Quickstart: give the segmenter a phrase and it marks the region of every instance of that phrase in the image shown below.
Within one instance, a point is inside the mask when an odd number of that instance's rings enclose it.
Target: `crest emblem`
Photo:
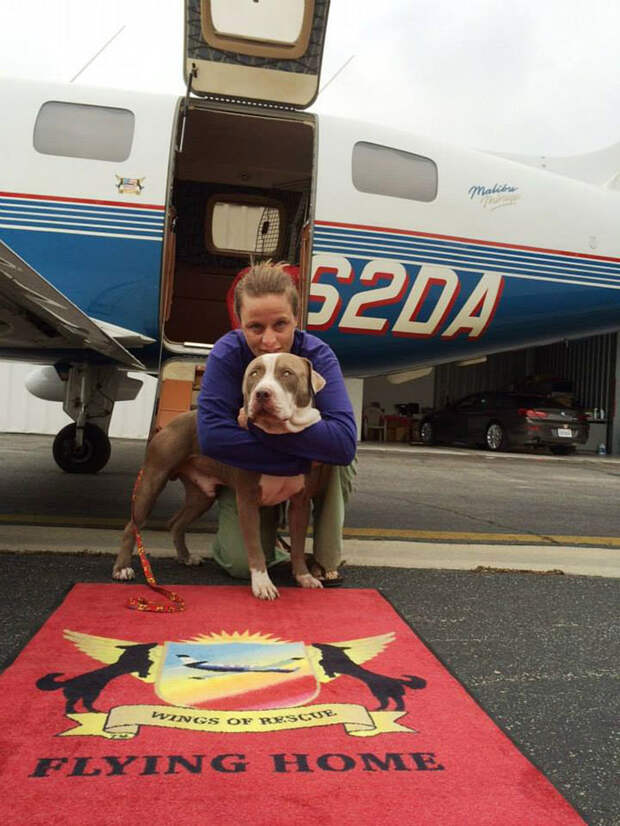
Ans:
[[[143,191],[145,176],[140,178],[132,178],[115,175],[117,179],[116,187],[120,195],[121,194],[132,194],[139,195]]]
[[[294,707],[307,703],[316,697],[319,691],[319,685],[304,644],[300,642],[265,642],[243,641],[200,642],[168,642],[164,644],[155,686],[156,695],[165,702],[178,706],[217,709],[261,709]]]
[[[397,722],[406,712],[404,699],[407,691],[426,688],[426,679],[410,674],[395,677],[371,670],[362,665],[379,654],[394,640],[394,632],[334,643],[289,641],[258,632],[212,632],[184,640],[141,643],[98,636],[65,629],[64,636],[80,651],[104,665],[72,676],[57,672],[46,673],[35,682],[38,690],[63,692],[66,716],[79,725],[60,734],[64,736],[99,736],[124,739],[136,736],[143,725],[209,732],[265,732],[342,724],[351,736],[369,736],[396,731],[416,733],[415,729]],[[379,705],[374,711],[356,702],[315,702],[323,685],[344,675],[365,686]],[[110,684],[131,677],[149,685],[163,704],[111,705],[104,706]]]

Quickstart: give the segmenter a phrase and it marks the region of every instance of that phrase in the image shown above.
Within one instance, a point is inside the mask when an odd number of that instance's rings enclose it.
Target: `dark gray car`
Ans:
[[[576,408],[570,408],[549,397],[503,392],[484,392],[470,395],[453,404],[429,413],[420,423],[420,440],[428,445],[438,442],[475,444],[493,451],[525,446],[548,446],[554,454],[569,454],[575,452],[577,445],[587,442],[589,431],[589,424],[583,412]]]

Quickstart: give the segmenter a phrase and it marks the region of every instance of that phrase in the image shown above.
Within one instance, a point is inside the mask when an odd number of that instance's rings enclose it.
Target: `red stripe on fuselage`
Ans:
[[[62,202],[84,204],[91,204],[109,206],[115,206],[146,209],[164,211],[165,205],[158,205],[139,203],[131,203],[92,199],[76,198],[61,196],[19,193],[0,192],[0,197],[40,200]]]
[[[329,227],[337,227],[372,231],[426,238],[443,240],[482,245],[493,247],[500,247],[508,249],[528,251],[596,260],[620,263],[620,258],[567,251],[541,248],[531,246],[481,240],[409,230],[353,224],[316,220],[314,225]]]

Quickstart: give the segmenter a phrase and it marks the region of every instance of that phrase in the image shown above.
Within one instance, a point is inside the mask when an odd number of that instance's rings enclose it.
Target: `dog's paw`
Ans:
[[[120,581],[127,581],[135,579],[135,573],[132,567],[127,566],[119,569],[114,569],[112,575],[112,579]]]
[[[259,599],[268,600],[273,600],[279,598],[279,593],[266,571],[259,571],[251,568],[251,585],[253,594]]]
[[[308,572],[309,573],[304,573],[295,575],[295,579],[298,585],[303,588],[323,588],[321,581]]]
[[[187,556],[181,557],[177,557],[176,559],[179,564],[187,566],[197,566],[202,564],[204,560],[201,556],[194,554],[188,554]]]

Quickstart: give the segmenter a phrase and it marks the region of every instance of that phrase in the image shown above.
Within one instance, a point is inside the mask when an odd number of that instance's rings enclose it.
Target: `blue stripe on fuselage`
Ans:
[[[569,337],[581,337],[617,329],[620,316],[620,262],[574,255],[479,244],[474,241],[428,238],[406,234],[317,225],[314,232],[313,254],[331,253],[345,257],[354,272],[352,282],[338,281],[334,273],[324,272],[319,283],[337,286],[342,305],[328,329],[309,329],[332,346],[346,372],[393,372],[415,363],[456,361],[502,350],[519,348]],[[393,335],[393,328],[424,262],[452,269],[459,279],[460,289],[448,315],[435,333],[426,339]],[[400,301],[360,307],[359,316],[387,319],[388,323],[384,333],[346,332],[339,325],[352,297],[389,285],[389,277],[368,285],[359,279],[363,268],[374,258],[401,261],[410,281]],[[442,337],[485,272],[501,274],[504,282],[501,296],[489,326],[479,338],[470,338],[466,330],[449,339]],[[425,321],[436,304],[442,287],[435,285],[430,288],[416,321]],[[309,312],[319,312],[323,301],[310,299]]]
[[[0,229],[0,237],[33,268],[88,315],[135,331],[154,338],[158,337],[159,292],[162,246],[162,242],[111,237],[22,230]]]
[[[382,232],[319,226],[315,228],[313,252],[334,252],[346,255],[390,258],[415,263],[422,261],[450,266],[470,266],[478,271],[483,269],[532,275],[560,275],[599,279],[620,284],[620,262],[548,251],[538,251],[449,239],[431,238],[395,232]]]

